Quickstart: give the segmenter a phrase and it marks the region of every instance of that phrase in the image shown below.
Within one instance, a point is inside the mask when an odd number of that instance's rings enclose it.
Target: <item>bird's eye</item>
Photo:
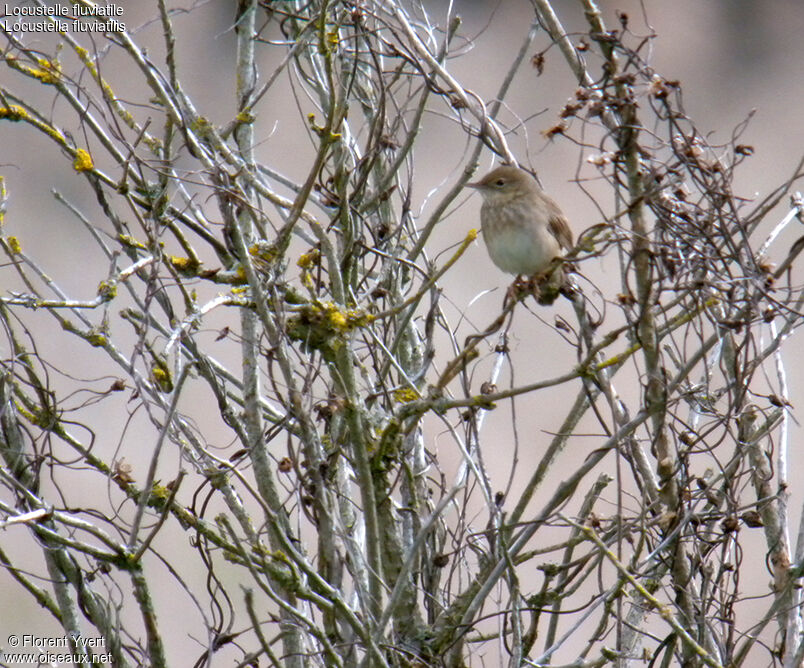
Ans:
[[[500,178],[495,181],[495,185],[499,187],[501,187],[505,185],[505,183],[506,183],[504,179]]]

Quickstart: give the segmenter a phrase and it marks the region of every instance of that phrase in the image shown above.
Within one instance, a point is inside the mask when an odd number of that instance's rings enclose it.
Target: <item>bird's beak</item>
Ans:
[[[469,182],[463,185],[466,188],[480,189],[482,187],[479,182]]]

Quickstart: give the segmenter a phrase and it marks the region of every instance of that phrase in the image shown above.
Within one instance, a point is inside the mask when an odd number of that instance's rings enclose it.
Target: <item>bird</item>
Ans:
[[[483,198],[480,217],[483,237],[491,260],[502,271],[519,277],[527,276],[535,287],[547,280],[557,265],[554,261],[573,247],[573,235],[567,219],[557,203],[543,191],[533,176],[523,169],[510,165],[503,165],[494,169],[478,181],[465,185],[477,190]],[[561,283],[553,291],[552,301],[556,297]],[[550,297],[546,295],[547,303],[551,303]]]

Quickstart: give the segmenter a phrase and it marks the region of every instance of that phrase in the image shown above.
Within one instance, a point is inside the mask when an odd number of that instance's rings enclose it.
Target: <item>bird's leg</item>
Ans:
[[[512,301],[517,302],[521,300],[530,294],[533,294],[533,289],[531,280],[520,275],[519,274],[508,288],[506,294],[503,304],[503,308],[506,308]]]
[[[529,291],[536,299],[540,305],[549,305],[553,303],[558,296],[565,281],[564,270],[560,261],[554,261],[545,271],[532,275],[528,282]]]

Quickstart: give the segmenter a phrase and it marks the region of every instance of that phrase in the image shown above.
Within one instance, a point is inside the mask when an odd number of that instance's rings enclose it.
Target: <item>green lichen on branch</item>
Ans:
[[[201,262],[197,258],[191,257],[183,257],[170,255],[166,258],[169,263],[181,276],[188,277],[194,277],[198,275],[198,272],[201,266]]]
[[[342,309],[332,302],[323,303],[316,301],[302,306],[300,310],[287,321],[286,332],[292,340],[300,341],[306,349],[319,350],[328,360],[343,345],[347,334],[356,329],[368,326],[375,317],[359,309]]]

